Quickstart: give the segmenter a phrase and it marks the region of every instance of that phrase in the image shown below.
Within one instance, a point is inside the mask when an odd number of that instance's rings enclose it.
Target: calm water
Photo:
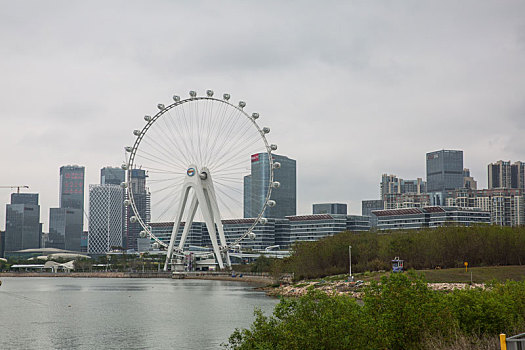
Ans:
[[[235,328],[246,328],[254,321],[253,310],[256,306],[270,314],[277,301],[241,282],[157,279],[109,279],[87,278],[2,278],[3,283],[0,287],[0,349],[215,349],[225,342]]]

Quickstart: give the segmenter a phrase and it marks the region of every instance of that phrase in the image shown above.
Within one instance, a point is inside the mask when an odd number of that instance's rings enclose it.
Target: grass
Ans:
[[[511,280],[520,281],[525,279],[525,266],[492,266],[490,267],[470,267],[465,273],[465,268],[440,269],[426,270],[418,270],[417,272],[423,274],[428,282],[441,283],[439,282],[448,283],[467,283],[471,282],[471,272],[472,274],[472,283],[485,283],[494,280],[504,282],[507,280]],[[379,281],[381,277],[390,273],[391,272],[366,272],[353,275],[356,280],[370,281],[373,280]]]
[[[513,280],[520,281],[525,279],[525,266],[493,266],[491,267],[476,267],[468,268],[467,272],[465,272],[465,268],[459,268],[435,270],[425,270],[417,271],[424,274],[426,279],[430,282],[460,282],[467,283],[471,281],[471,273],[472,275],[472,282],[477,283],[484,283],[493,280],[497,280],[503,282],[507,280]]]

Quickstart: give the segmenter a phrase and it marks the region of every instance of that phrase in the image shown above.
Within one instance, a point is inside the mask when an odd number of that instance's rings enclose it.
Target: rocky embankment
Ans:
[[[268,295],[272,296],[291,297],[298,297],[304,295],[311,288],[325,292],[328,294],[345,295],[349,295],[357,299],[362,297],[362,288],[370,283],[359,281],[355,282],[339,281],[301,281],[295,284],[283,285],[276,287],[269,287],[265,289]],[[484,284],[450,283],[428,283],[428,286],[433,290],[446,291],[450,291],[458,289],[475,288],[485,288]]]

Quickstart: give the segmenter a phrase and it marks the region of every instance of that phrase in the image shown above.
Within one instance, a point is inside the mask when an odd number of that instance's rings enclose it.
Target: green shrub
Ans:
[[[267,317],[259,310],[255,311],[256,319],[250,329],[236,330],[230,337],[227,347],[231,349],[342,349],[364,348],[367,340],[366,332],[361,321],[362,315],[362,310],[353,299],[345,296],[329,296],[320,291],[310,290],[307,295],[296,299],[282,299],[275,309],[272,317]]]
[[[275,309],[272,316],[264,316],[260,310],[255,311],[256,320],[249,329],[237,330],[232,334],[226,347],[234,349],[420,349],[435,344],[450,349],[459,344],[490,344],[489,339],[496,338],[500,332],[511,334],[525,327],[525,282],[511,282],[493,285],[490,290],[473,289],[445,293],[430,290],[422,277],[413,273],[395,274],[382,278],[381,283],[373,283],[364,289],[363,306],[359,306],[355,300],[345,295],[328,295],[312,288],[304,297],[290,299],[282,299]]]

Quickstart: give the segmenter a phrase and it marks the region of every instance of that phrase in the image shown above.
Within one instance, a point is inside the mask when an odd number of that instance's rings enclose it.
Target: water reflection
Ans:
[[[201,349],[215,349],[228,338],[235,328],[248,327],[253,320],[253,307],[258,307],[269,313],[278,301],[253,290],[252,286],[240,282],[218,281],[155,279],[90,279],[56,278],[3,278],[3,284],[0,290],[0,318],[3,322],[0,349],[42,349],[46,348],[63,349],[123,349],[164,349],[168,348]]]

